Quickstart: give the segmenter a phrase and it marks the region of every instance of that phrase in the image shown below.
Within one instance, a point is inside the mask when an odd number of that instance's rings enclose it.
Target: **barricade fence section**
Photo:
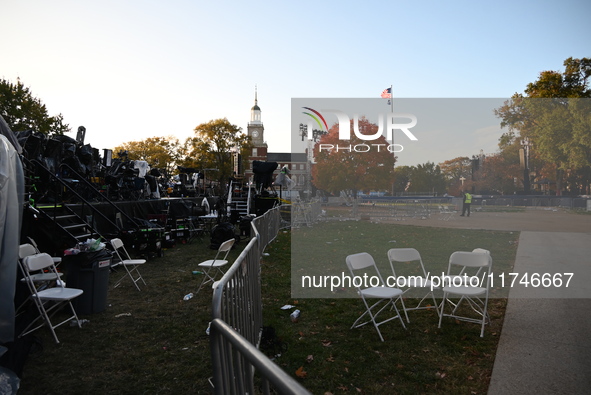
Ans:
[[[480,206],[484,209],[489,208],[514,207],[535,208],[553,208],[580,209],[585,209],[589,198],[579,197],[575,198],[571,197],[528,196],[504,197],[486,197],[476,196],[473,197],[472,206]]]
[[[292,219],[292,206],[291,204],[289,205],[282,205],[277,209],[279,209],[280,217],[280,229],[289,228],[291,228],[292,224],[291,217]]]
[[[439,197],[417,196],[413,197],[363,196],[346,205],[350,210],[349,216],[356,218],[367,216],[381,218],[403,219],[408,217],[415,218],[429,218],[431,214],[440,211],[440,206],[452,208],[457,211],[462,209],[462,198],[453,196]],[[534,208],[542,209],[557,208],[577,210],[586,210],[591,200],[590,196],[570,197],[534,195],[497,196],[490,195],[472,195],[472,208],[478,211],[497,211],[505,209]],[[322,204],[328,208],[331,207],[346,206],[336,201],[328,199],[328,203]]]
[[[285,210],[284,206],[278,206],[268,211],[263,215],[254,219],[252,222],[253,231],[259,239],[260,253],[261,257],[266,246],[274,240],[278,234],[282,226],[282,218],[281,211]]]
[[[303,226],[310,226],[317,222],[322,212],[321,202],[305,202],[299,201],[291,204],[291,215],[290,219],[291,227],[295,228]]]
[[[251,224],[254,236],[236,260],[224,275],[214,286],[212,305],[212,326],[210,332],[210,341],[213,370],[213,388],[215,394],[253,394],[255,388],[263,387],[258,392],[269,393],[269,382],[278,393],[293,394],[309,394],[306,389],[286,374],[262,353],[258,349],[261,339],[263,324],[262,313],[261,276],[261,257],[266,246],[276,238],[281,227],[281,205],[268,211],[263,215],[254,219]]]
[[[212,344],[212,352],[220,356],[219,374],[223,374],[223,380],[215,380],[214,393],[219,394],[253,394],[258,393],[269,394],[273,393],[288,394],[312,394],[300,384],[243,337],[235,330],[221,319],[216,318],[212,321],[210,337],[221,340]]]
[[[433,205],[440,203],[440,199],[435,200],[431,199],[398,199],[388,202],[366,202],[362,203],[362,208],[358,211],[363,215],[368,215],[371,219],[378,218],[387,218],[389,217],[394,219],[413,218],[418,218],[422,219],[429,218],[435,206]]]

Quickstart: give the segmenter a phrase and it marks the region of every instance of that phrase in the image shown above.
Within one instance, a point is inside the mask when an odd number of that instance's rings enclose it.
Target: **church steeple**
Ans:
[[[255,87],[255,96],[254,105],[251,109],[251,116],[250,121],[247,128],[248,135],[251,137],[252,141],[255,146],[266,146],[264,142],[264,127],[261,118],[261,110],[258,104],[258,94],[256,84]]]
[[[259,106],[258,105],[257,88],[255,84],[255,103],[253,107],[251,109],[251,118],[249,124],[253,124],[262,125],[261,116],[261,110]]]

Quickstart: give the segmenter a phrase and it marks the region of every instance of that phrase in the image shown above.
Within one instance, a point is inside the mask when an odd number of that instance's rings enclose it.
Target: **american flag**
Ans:
[[[391,94],[391,86],[390,88],[384,89],[382,93],[381,92],[381,97],[384,98],[388,98],[388,99],[392,97]]]

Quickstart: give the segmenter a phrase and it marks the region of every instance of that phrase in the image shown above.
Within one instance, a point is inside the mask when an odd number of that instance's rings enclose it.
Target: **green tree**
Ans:
[[[62,135],[70,130],[70,126],[64,123],[62,113],[54,116],[49,116],[45,105],[37,98],[33,96],[29,88],[24,86],[18,78],[16,85],[4,79],[0,79],[0,110],[5,120],[14,132],[31,130],[48,135]]]
[[[388,143],[383,135],[369,144],[351,132],[351,139],[345,142],[339,139],[339,127],[335,124],[330,129],[327,134],[323,135],[315,146],[314,153],[316,163],[312,170],[312,182],[317,188],[333,193],[351,190],[356,197],[358,191],[383,190],[390,191],[394,177],[394,155],[387,150]],[[363,116],[358,122],[358,127],[361,134],[371,135],[377,132],[378,126],[370,122]],[[328,144],[336,148],[320,150],[321,145],[326,148]],[[351,131],[353,127],[353,121],[351,121]],[[336,149],[337,146],[345,149]]]
[[[128,160],[142,160],[147,162],[153,168],[163,169],[167,175],[173,174],[176,168],[180,158],[180,151],[179,153],[180,144],[179,140],[172,136],[166,137],[154,137],[148,138],[142,141],[133,141],[124,143],[121,145],[113,148],[113,153],[117,154],[122,151],[126,151],[128,155]]]
[[[417,165],[413,170],[411,175],[409,191],[414,192],[427,192],[440,195],[445,193],[446,185],[444,176],[441,171],[440,167],[432,162],[429,162]]]
[[[447,191],[450,195],[459,196],[462,186],[462,179],[467,180],[471,179],[472,171],[472,166],[470,158],[466,157],[456,157],[458,158],[451,159],[439,164],[441,171],[446,183]]]
[[[225,194],[225,185],[227,181],[233,173],[233,160],[232,156],[234,152],[240,152],[243,158],[247,157],[247,152],[252,146],[250,139],[247,135],[243,134],[241,128],[231,124],[226,118],[213,120],[199,125],[194,129],[195,136],[187,139],[182,150],[182,157],[180,163],[182,166],[200,169],[216,169],[208,172],[208,178],[217,180],[218,184],[221,188],[219,192]]]
[[[405,192],[407,192],[411,182],[412,174],[415,168],[412,166],[408,166],[399,166],[395,167],[394,172],[394,186],[393,190],[394,196],[399,195]]]
[[[569,58],[564,62],[565,72],[543,71],[535,82],[528,84],[524,94],[516,94],[501,107],[495,110],[496,115],[501,119],[501,127],[509,127],[509,132],[502,136],[500,142],[501,149],[516,143],[516,140],[528,138],[539,158],[556,166],[556,176],[557,194],[561,194],[564,171],[578,171],[591,165],[591,119],[589,115],[591,92],[589,81],[591,74],[591,58],[575,59]]]
[[[473,186],[477,193],[484,194],[512,194],[522,188],[514,183],[523,173],[519,166],[519,162],[516,155],[508,155],[505,153],[500,153],[496,155],[487,156],[478,172],[479,177],[475,181],[469,180],[465,182],[465,189],[471,189]]]

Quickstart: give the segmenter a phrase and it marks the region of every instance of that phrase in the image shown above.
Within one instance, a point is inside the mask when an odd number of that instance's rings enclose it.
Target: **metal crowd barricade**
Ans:
[[[251,224],[254,235],[240,255],[220,280],[214,284],[212,307],[212,324],[210,334],[210,341],[213,369],[213,388],[215,394],[253,394],[255,388],[262,387],[262,393],[269,393],[269,383],[278,393],[293,394],[309,394],[307,390],[278,367],[257,349],[260,343],[263,325],[262,317],[261,272],[260,260],[265,247],[277,236],[281,224],[280,207],[277,207],[254,219]]]
[[[310,203],[298,201],[291,205],[291,227],[296,228],[302,226],[310,226],[317,222],[322,213],[322,208],[320,202],[312,202]]]
[[[252,394],[259,393],[268,394],[272,393],[287,394],[312,394],[290,376],[231,327],[221,319],[216,318],[212,322],[210,336],[220,339],[215,350],[220,356],[219,373],[224,375],[217,379],[214,373],[214,393],[219,394]],[[260,374],[255,377],[253,373],[254,369]],[[255,387],[260,389],[255,392]],[[212,345],[212,353],[215,351]]]
[[[260,240],[259,244],[260,248],[260,257],[267,245],[275,239],[282,225],[281,206],[278,206],[268,211],[263,215],[254,219],[251,226],[254,228],[254,233]]]
[[[296,228],[302,226],[311,226],[311,216],[307,204],[300,202],[296,202],[291,205],[292,207],[292,219],[291,223],[292,227]]]
[[[292,206],[290,203],[289,205],[285,204],[279,207],[280,217],[280,229],[287,228],[291,228],[292,222]]]
[[[436,204],[437,200],[417,199],[395,199],[397,200],[387,201],[379,200],[362,204],[364,205],[361,211],[361,215],[369,216],[373,221],[388,220],[402,220],[408,218],[418,218],[425,219],[431,217],[431,205]]]

